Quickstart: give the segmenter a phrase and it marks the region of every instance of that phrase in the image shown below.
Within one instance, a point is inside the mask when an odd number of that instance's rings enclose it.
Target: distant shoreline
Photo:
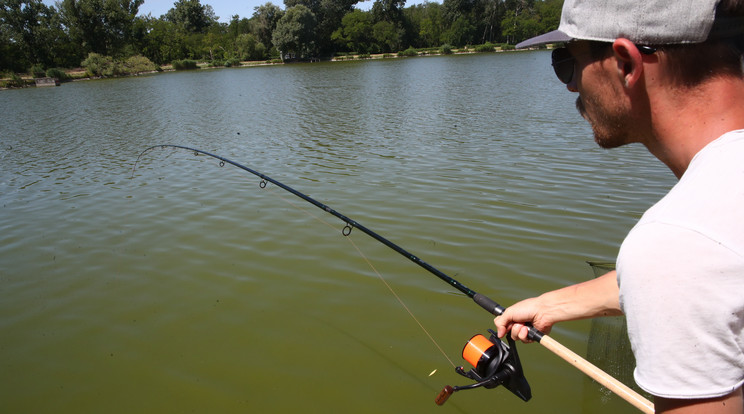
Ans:
[[[522,51],[511,48],[507,49],[496,47],[491,51],[484,51],[466,47],[461,49],[454,49],[449,53],[443,53],[439,50],[427,49],[429,50],[415,51],[416,54],[390,53],[368,54],[352,54],[335,56],[329,59],[285,61],[273,60],[249,61],[242,61],[237,65],[230,66],[230,68],[240,68],[281,65],[299,63],[330,62],[341,62],[374,60],[395,59],[411,57],[440,56],[486,53],[496,53]],[[71,82],[105,79],[113,79],[180,71],[216,69],[226,69],[226,66],[214,66],[207,62],[198,62],[196,69],[177,70],[170,64],[160,66],[158,70],[146,71],[114,76],[89,76],[85,68],[68,69],[64,71],[69,78],[62,80],[55,79],[60,84]],[[19,77],[23,82],[23,86],[4,86],[9,78],[0,79],[0,90],[36,87],[36,78],[27,75]]]

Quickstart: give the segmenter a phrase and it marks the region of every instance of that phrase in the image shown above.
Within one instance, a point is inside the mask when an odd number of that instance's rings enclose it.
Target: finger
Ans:
[[[512,338],[515,340],[519,340],[525,343],[532,343],[533,341],[529,339],[529,327],[521,324],[520,323],[518,329],[515,323],[515,327],[512,328]]]
[[[503,324],[503,320],[504,319],[499,316],[498,316],[494,318],[494,323],[497,329],[497,336],[502,339],[504,335],[508,332],[508,328],[504,322]]]
[[[521,331],[524,326],[523,324],[518,323],[514,323],[511,328],[511,336],[513,340],[521,340],[520,335],[521,337]]]

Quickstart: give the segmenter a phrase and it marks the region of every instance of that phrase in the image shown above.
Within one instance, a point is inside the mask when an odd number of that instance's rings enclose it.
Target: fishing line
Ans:
[[[463,386],[445,386],[435,400],[440,406],[456,391],[478,388],[494,388],[501,385],[523,400],[528,401],[531,397],[531,390],[524,376],[514,340],[507,334],[508,345],[498,338],[495,332],[491,331],[490,339],[477,334],[468,342],[463,350],[463,357],[475,367],[466,373],[462,367],[456,367],[456,372],[476,382]],[[486,296],[472,290],[384,237],[326,205],[268,176],[229,159],[205,151],[183,146],[166,144],[149,147],[139,155],[132,169],[132,177],[141,158],[148,152],[156,148],[171,148],[191,151],[195,155],[204,155],[220,160],[220,166],[230,164],[261,178],[260,188],[264,188],[271,183],[319,208],[345,222],[342,232],[343,236],[350,236],[353,229],[358,229],[423,268],[466,295],[482,308],[497,317],[504,312],[505,308]],[[645,413],[654,414],[654,405],[646,398],[547,335],[533,327],[529,327],[528,339],[538,343]],[[400,299],[400,303],[408,310]]]
[[[436,340],[424,326],[407,305],[377,269],[370,260],[354,241],[350,233],[346,233],[345,230],[342,230],[346,240],[350,243],[371,269],[411,317],[439,351],[452,366],[456,368],[456,365],[446,353]],[[333,229],[338,230],[337,228],[319,216],[316,215],[279,194],[274,192],[273,189],[264,187],[264,189],[268,190],[272,195],[277,197],[302,212]]]
[[[377,269],[351,237],[351,228],[348,223],[341,231],[344,236],[366,263],[395,298],[443,356],[454,368],[456,365],[430,333],[398,294]],[[258,184],[260,188],[266,191],[273,196],[277,197],[284,202],[330,228],[338,231],[338,229],[321,217],[306,209],[287,198],[276,192],[270,187],[266,185],[267,181],[264,179]],[[219,167],[225,167],[225,161],[220,159]],[[134,174],[136,163],[132,173]],[[199,153],[195,151],[195,156]],[[156,147],[152,147],[145,151]],[[138,159],[142,156],[143,152]]]

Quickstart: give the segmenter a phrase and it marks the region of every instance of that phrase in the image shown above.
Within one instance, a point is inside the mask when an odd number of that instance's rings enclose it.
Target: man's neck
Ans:
[[[744,80],[731,77],[717,77],[693,88],[688,88],[683,91],[666,89],[652,104],[651,111],[653,130],[651,139],[644,143],[651,153],[667,165],[679,179],[683,175],[694,156],[708,144],[727,132],[744,128]]]

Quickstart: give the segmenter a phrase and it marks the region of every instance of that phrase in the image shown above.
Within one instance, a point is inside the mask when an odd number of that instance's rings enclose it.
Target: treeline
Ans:
[[[563,0],[446,0],[405,7],[405,0],[376,0],[369,12],[354,8],[358,0],[284,0],[284,9],[270,2],[255,8],[251,18],[232,16],[230,23],[220,23],[211,6],[196,0],[177,0],[167,13],[159,17],[136,15],[144,0],[62,0],[49,7],[40,0],[0,0],[0,71],[41,73],[52,68],[71,68],[83,65],[113,68],[136,64],[145,67],[188,61],[231,62],[251,60],[328,58],[341,53],[390,53],[412,48],[459,47],[489,43],[511,44],[557,27]]]

